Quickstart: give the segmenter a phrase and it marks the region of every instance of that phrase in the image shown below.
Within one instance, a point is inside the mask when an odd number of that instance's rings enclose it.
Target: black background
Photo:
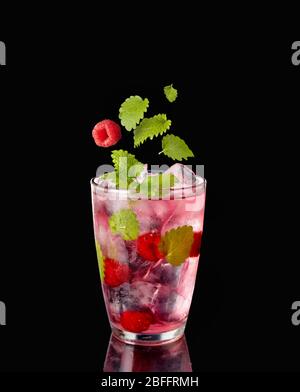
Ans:
[[[296,220],[296,209],[292,202],[297,200],[294,172],[297,162],[296,132],[299,127],[299,68],[291,64],[291,45],[298,37],[268,26],[243,30],[242,21],[238,27],[215,30],[194,25],[188,35],[177,34],[146,37],[144,44],[137,44],[135,36],[144,34],[146,27],[141,23],[130,30],[120,29],[122,39],[113,40],[109,32],[67,33],[58,39],[53,32],[39,40],[35,33],[23,40],[0,37],[8,46],[7,66],[1,68],[2,196],[3,254],[1,258],[0,299],[7,304],[7,326],[0,328],[1,370],[18,371],[101,371],[110,335],[99,282],[93,236],[89,181],[99,164],[109,161],[109,152],[94,146],[91,131],[95,123],[104,118],[117,119],[119,105],[128,95],[137,94],[150,98],[150,113],[167,112],[172,120],[176,134],[182,136],[193,149],[196,159],[188,162],[204,164],[208,183],[205,228],[197,283],[186,333],[194,371],[284,371],[299,370],[299,328],[291,325],[291,303],[300,299],[298,258],[291,248],[298,243],[296,232],[287,220]],[[160,163],[158,142],[147,142],[136,153],[145,162]],[[179,98],[173,105],[165,103],[161,88],[171,82],[179,89]],[[119,148],[132,149],[132,136],[124,131]]]

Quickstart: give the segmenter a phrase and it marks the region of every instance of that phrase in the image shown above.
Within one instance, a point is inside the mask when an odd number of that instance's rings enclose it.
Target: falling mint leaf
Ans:
[[[172,103],[173,102],[176,100],[178,94],[177,89],[174,88],[172,84],[168,86],[165,86],[164,89],[164,93],[168,101]]]
[[[134,155],[130,153],[125,150],[113,150],[111,154],[112,159],[115,169],[117,172],[122,170],[125,163],[126,161],[126,166],[129,171],[129,167],[135,166],[137,165],[139,169],[143,170],[144,165],[136,159]],[[125,157],[125,160],[120,159]]]
[[[178,266],[184,262],[189,256],[193,241],[194,238],[192,226],[181,226],[166,232],[164,236],[161,239],[159,246],[160,251],[165,255],[166,260],[174,266]]]
[[[121,106],[119,110],[119,116],[121,123],[127,131],[130,131],[136,127],[136,126],[144,116],[144,114],[147,110],[149,104],[149,100],[147,98],[143,99],[139,96],[131,96],[124,101]]]
[[[96,249],[98,264],[100,275],[101,281],[105,280],[104,279],[104,258],[101,249],[100,245],[96,240]]]
[[[159,114],[149,118],[144,118],[134,131],[134,147],[137,147],[147,139],[150,138],[151,140],[155,137],[164,133],[170,128],[171,124],[171,120],[167,120],[166,114]]]
[[[177,136],[171,134],[163,137],[162,142],[162,152],[171,159],[181,161],[182,159],[186,159],[189,157],[194,157],[194,155],[187,145],[182,139]]]
[[[136,215],[132,210],[128,209],[121,209],[113,214],[109,219],[109,225],[111,230],[113,234],[120,234],[124,240],[134,240],[138,237],[139,233],[139,223],[137,219]]]
[[[131,154],[124,150],[113,150],[111,155],[114,166],[115,167],[116,181],[119,188],[123,188],[127,189],[129,185],[134,179],[140,175],[144,168],[144,164],[138,161],[133,154]]]

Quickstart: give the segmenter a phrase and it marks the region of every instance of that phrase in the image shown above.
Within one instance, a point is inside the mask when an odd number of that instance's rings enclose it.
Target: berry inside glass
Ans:
[[[94,227],[96,246],[103,293],[109,320],[114,336],[130,344],[153,345],[166,343],[178,339],[183,335],[192,299],[199,259],[204,217],[206,182],[200,177],[195,176],[195,181],[193,185],[178,184],[166,194],[153,199],[146,197],[133,195],[127,190],[109,189],[99,178],[91,180]]]

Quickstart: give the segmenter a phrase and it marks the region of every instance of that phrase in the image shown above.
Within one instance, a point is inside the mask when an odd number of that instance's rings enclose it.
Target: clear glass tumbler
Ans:
[[[206,181],[197,176],[194,185],[182,185],[171,190],[166,197],[157,197],[153,200],[145,196],[138,195],[128,190],[110,189],[95,178],[91,180],[94,229],[98,261],[105,304],[113,335],[126,343],[144,345],[155,345],[174,341],[183,335],[192,299],[199,259],[199,253],[203,229],[205,203]]]

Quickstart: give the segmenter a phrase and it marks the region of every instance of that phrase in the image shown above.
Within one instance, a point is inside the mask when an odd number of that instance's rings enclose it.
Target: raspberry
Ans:
[[[104,261],[104,282],[108,285],[112,287],[116,287],[127,281],[129,277],[129,268],[127,264],[123,264],[115,260],[108,258],[107,257]]]
[[[97,145],[103,147],[109,147],[115,144],[120,140],[121,136],[121,129],[119,125],[115,122],[111,120],[106,119],[96,124],[92,132],[92,135],[96,144]]]
[[[199,256],[200,252],[201,241],[202,237],[202,233],[201,231],[199,232],[194,232],[194,239],[190,252],[190,257],[195,257]]]
[[[155,262],[164,257],[162,253],[160,252],[159,247],[158,248],[161,238],[160,234],[156,233],[146,233],[146,234],[139,236],[137,240],[137,251],[140,256],[149,261]]]
[[[147,309],[146,311],[126,311],[122,313],[120,318],[120,322],[124,329],[131,332],[140,332],[144,331],[148,329],[150,325],[154,321],[154,317],[151,311]]]

